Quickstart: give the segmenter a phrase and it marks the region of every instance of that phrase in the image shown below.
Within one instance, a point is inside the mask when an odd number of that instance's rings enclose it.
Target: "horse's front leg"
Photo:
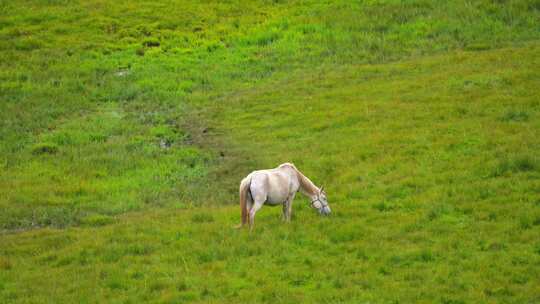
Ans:
[[[283,206],[283,215],[284,219],[286,222],[290,222],[292,213],[292,203],[294,199],[296,193],[291,193],[285,202]]]
[[[287,200],[283,203],[282,210],[282,219],[285,221],[287,221],[288,215],[288,209],[289,201]]]

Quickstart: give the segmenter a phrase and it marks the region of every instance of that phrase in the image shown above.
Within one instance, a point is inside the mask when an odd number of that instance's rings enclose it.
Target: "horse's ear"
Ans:
[[[325,186],[321,186],[320,191],[320,193],[323,193],[324,187]]]

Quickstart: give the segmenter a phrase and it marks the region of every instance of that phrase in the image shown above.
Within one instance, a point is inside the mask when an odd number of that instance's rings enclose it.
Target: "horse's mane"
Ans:
[[[301,189],[302,189],[307,193],[312,195],[316,193],[319,189],[312,181],[296,168],[294,164],[290,163],[285,163],[279,166],[280,167],[290,167],[296,172],[300,185]]]

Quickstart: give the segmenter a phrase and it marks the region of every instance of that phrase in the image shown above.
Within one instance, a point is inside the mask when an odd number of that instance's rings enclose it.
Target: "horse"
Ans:
[[[255,216],[258,210],[265,204],[273,206],[283,204],[283,217],[286,222],[290,222],[292,210],[292,203],[297,192],[299,191],[303,194],[311,199],[311,207],[315,208],[322,215],[328,215],[331,213],[326,194],[323,189],[323,187],[319,188],[308,178],[303,174],[291,163],[284,163],[273,169],[259,170],[253,171],[243,179],[240,184],[239,190],[241,213],[241,223],[238,228],[245,226],[249,222],[250,230],[253,229]]]

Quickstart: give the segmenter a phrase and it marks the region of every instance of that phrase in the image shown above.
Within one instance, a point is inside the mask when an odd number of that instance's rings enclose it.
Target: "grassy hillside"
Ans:
[[[427,1],[299,2],[205,3],[182,1],[120,1],[113,3],[94,1],[3,2],[0,21],[0,209],[0,302],[40,303],[45,302],[274,302],[471,303],[484,302],[533,303],[539,301],[540,269],[540,98],[540,55],[539,4],[535,1]],[[281,224],[278,208],[263,208],[256,222],[256,233],[231,229],[239,220],[236,183],[251,170],[291,161],[318,184],[326,185],[334,215],[323,219],[309,209],[304,198],[296,198],[292,224]]]

